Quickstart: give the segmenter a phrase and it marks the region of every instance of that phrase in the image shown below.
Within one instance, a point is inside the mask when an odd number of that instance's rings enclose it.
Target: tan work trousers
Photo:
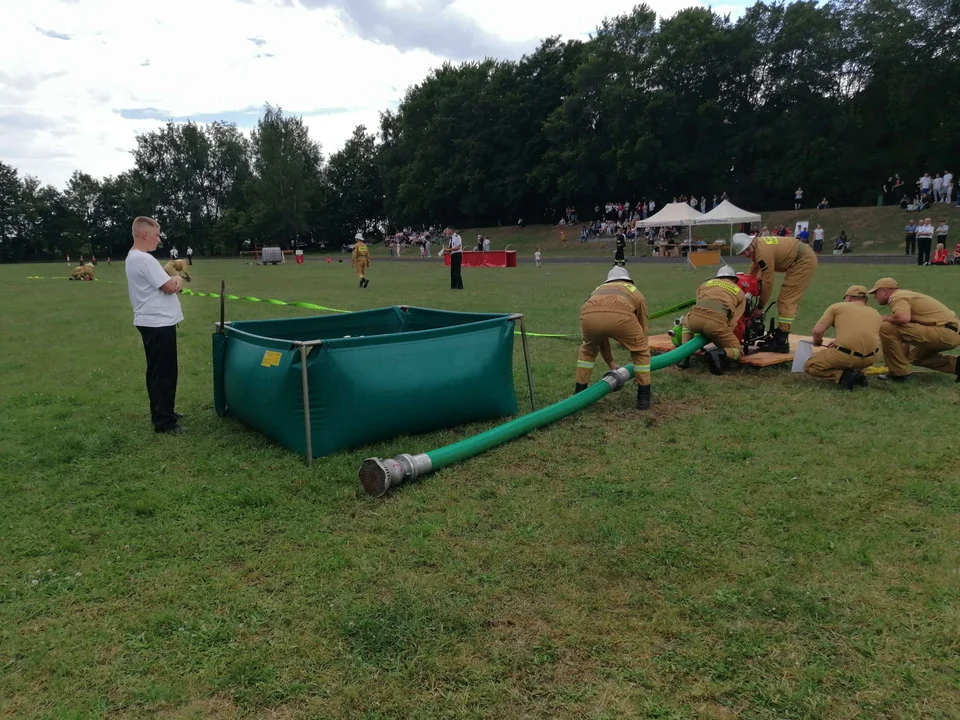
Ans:
[[[740,341],[738,341],[727,319],[717,312],[709,309],[695,307],[684,317],[684,327],[682,338],[684,343],[689,342],[695,333],[700,333],[713,342],[718,348],[722,348],[730,360],[738,360],[741,356],[742,347]]]
[[[365,258],[358,258],[354,264],[357,277],[364,278],[365,272],[369,265],[369,260]]]
[[[826,348],[815,353],[804,363],[804,373],[819,378],[831,379],[835,383],[839,383],[842,374],[845,369],[851,369],[860,370],[871,366],[876,356],[875,354],[865,358],[860,358],[853,355],[844,353],[834,348]]]
[[[624,313],[597,312],[581,314],[581,331],[583,340],[579,350],[576,375],[576,384],[588,384],[591,378],[597,355],[603,350],[604,357],[610,357],[610,339],[614,340],[630,352],[636,382],[640,385],[650,385],[650,353],[647,337],[639,321],[635,316]]]
[[[818,266],[817,256],[808,246],[803,245],[797,250],[800,254],[798,260],[790,269],[786,271],[777,302],[777,321],[779,329],[788,333],[795,319],[798,307],[804,293],[809,285]]]
[[[949,350],[960,347],[960,334],[945,327],[928,326],[911,323],[899,326],[885,321],[881,326],[880,337],[884,360],[892,376],[904,376],[910,374],[910,365],[915,365],[946,373],[956,373],[957,358],[941,354],[942,351]]]

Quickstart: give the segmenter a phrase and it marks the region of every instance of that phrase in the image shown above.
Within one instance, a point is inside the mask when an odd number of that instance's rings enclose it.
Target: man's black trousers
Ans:
[[[176,325],[164,327],[147,327],[137,326],[143,341],[146,359],[146,382],[150,404],[152,422],[155,428],[160,431],[168,430],[177,424],[175,406],[178,377],[178,367]]]
[[[451,254],[451,289],[463,289],[462,275],[461,271],[462,265],[462,252],[455,252]]]

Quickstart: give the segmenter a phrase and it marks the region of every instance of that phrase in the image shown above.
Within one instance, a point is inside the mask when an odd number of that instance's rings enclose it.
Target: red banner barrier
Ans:
[[[462,263],[462,267],[494,267],[498,268],[513,267],[517,267],[516,251],[492,251],[488,252],[474,251],[462,251],[463,258]],[[444,261],[446,266],[450,266],[450,252],[444,252]]]

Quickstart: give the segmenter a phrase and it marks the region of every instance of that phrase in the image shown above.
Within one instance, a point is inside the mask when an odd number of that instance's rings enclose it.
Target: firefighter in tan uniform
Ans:
[[[761,236],[754,238],[739,232],[731,238],[733,251],[753,261],[750,272],[760,278],[760,304],[753,314],[757,317],[762,317],[764,308],[768,303],[774,287],[775,273],[781,272],[785,273],[777,303],[777,328],[769,341],[763,343],[760,349],[771,352],[790,353],[789,335],[800,301],[818,266],[817,256],[808,245],[793,237]]]
[[[630,352],[634,368],[634,376],[638,386],[636,406],[639,410],[649,409],[651,404],[650,371],[650,351],[648,345],[648,320],[645,299],[633,283],[627,270],[621,267],[614,267],[609,271],[606,281],[594,291],[582,307],[580,321],[583,340],[579,352],[576,375],[575,393],[585,390],[590,380],[598,352],[612,371],[620,367],[614,362],[610,344],[612,338]]]
[[[365,273],[370,263],[369,250],[363,239],[362,233],[357,233],[355,237],[356,242],[353,250],[351,264],[355,267],[356,274],[359,279],[359,288],[366,288],[369,284],[369,280],[365,278]]]
[[[879,313],[867,305],[868,299],[867,288],[861,285],[855,285],[847,289],[843,301],[829,306],[812,330],[813,344],[826,349],[812,355],[804,365],[804,372],[814,377],[831,379],[843,389],[852,390],[856,386],[867,387],[867,378],[860,370],[871,366],[879,351],[880,340],[879,336],[882,320]],[[835,340],[824,342],[823,335],[831,326],[835,328]]]
[[[713,342],[716,347],[705,352],[710,372],[716,375],[720,375],[730,360],[738,360],[741,355],[741,344],[734,334],[734,329],[746,309],[746,295],[737,284],[737,273],[732,267],[724,266],[717,273],[714,279],[709,280],[699,287],[696,294],[696,304],[684,318],[682,340],[685,343],[690,341],[696,333],[702,334]],[[689,364],[689,357],[679,365],[686,368]]]
[[[960,382],[960,364],[955,357],[942,354],[942,352],[960,347],[960,320],[955,312],[933,298],[923,294],[899,288],[898,283],[892,278],[881,278],[868,293],[874,295],[878,304],[891,308],[892,315],[883,316],[880,331],[880,343],[888,370],[887,379],[904,382],[910,375],[910,365],[925,367],[941,372],[955,374]]]

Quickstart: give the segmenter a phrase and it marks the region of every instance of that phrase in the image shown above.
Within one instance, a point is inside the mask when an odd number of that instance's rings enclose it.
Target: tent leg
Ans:
[[[306,346],[300,345],[301,364],[304,420],[307,460],[308,467],[311,467],[313,458],[312,451],[312,434],[310,412],[309,388],[307,364],[307,356],[308,350]]]

